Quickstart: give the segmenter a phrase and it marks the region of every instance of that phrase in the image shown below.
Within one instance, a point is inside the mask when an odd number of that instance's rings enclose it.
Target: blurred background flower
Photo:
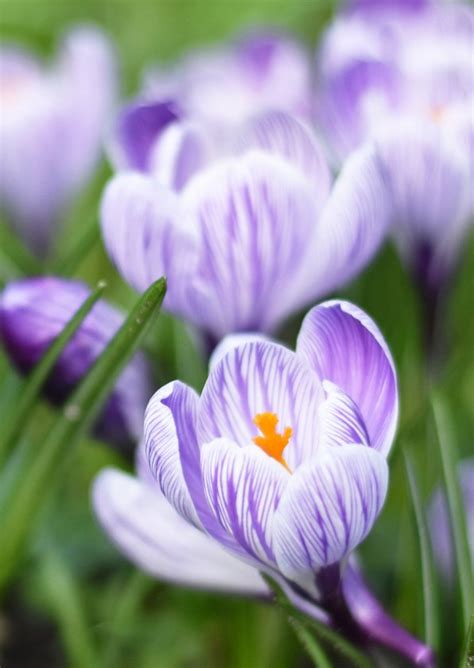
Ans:
[[[0,295],[0,338],[11,361],[22,374],[28,375],[91,292],[82,282],[53,277],[20,280],[9,284]],[[63,405],[123,322],[122,314],[105,301],[98,301],[62,353],[46,382],[43,389],[45,396],[56,405]],[[142,434],[144,408],[151,394],[151,380],[148,366],[143,354],[137,354],[120,378],[95,426],[95,431],[99,437],[130,453]]]
[[[48,66],[27,51],[15,45],[2,44],[0,55],[0,152],[0,205],[4,207],[12,224],[32,251],[41,256],[47,254],[61,216],[72,199],[91,177],[100,153],[104,131],[117,95],[117,68],[112,45],[100,30],[84,25],[76,28],[67,34],[53,63]]]

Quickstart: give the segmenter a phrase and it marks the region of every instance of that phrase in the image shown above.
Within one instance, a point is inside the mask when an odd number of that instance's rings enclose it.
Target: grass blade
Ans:
[[[466,637],[463,655],[462,660],[461,658],[460,668],[474,668],[474,613],[471,617],[470,623]]]
[[[44,591],[60,630],[64,645],[67,652],[68,661],[71,668],[92,668],[100,666],[90,626],[87,619],[80,590],[66,562],[55,550],[48,548],[45,555],[43,555],[39,572],[40,585]]]
[[[288,621],[292,627],[299,641],[304,648],[314,664],[317,668],[331,668],[331,664],[328,659],[322,647],[304,625],[304,624],[294,617],[289,617]]]
[[[153,284],[141,297],[121,327],[84,378],[58,416],[47,438],[41,445],[35,444],[36,456],[15,487],[14,495],[10,502],[5,504],[5,512],[0,527],[0,535],[2,539],[2,549],[0,553],[0,591],[4,588],[21,555],[31,527],[34,523],[42,504],[40,500],[46,496],[46,492],[51,485],[66,454],[82,434],[90,427],[124,367],[137,348],[150,322],[162,303],[166,289],[166,282],[163,277]]]
[[[0,265],[2,268],[2,279],[7,280],[25,275],[34,275],[42,273],[41,263],[32,255],[5,223],[0,222]]]
[[[429,533],[422,502],[420,496],[412,463],[406,449],[403,454],[408,485],[417,532],[417,536],[421,563],[421,574],[423,593],[424,619],[424,638],[427,644],[437,652],[439,640],[439,624],[437,602],[437,587]]]
[[[319,621],[304,615],[290,604],[279,585],[266,574],[261,573],[263,578],[275,595],[278,605],[288,614],[289,618],[295,619],[309,631],[311,630],[316,633],[318,637],[326,642],[337,653],[342,656],[353,666],[357,668],[373,668],[373,664],[371,660],[335,630]]]
[[[437,394],[432,396],[432,405],[439,446],[443,475],[445,491],[456,560],[460,594],[462,607],[463,633],[467,631],[472,612],[473,596],[472,574],[469,542],[467,533],[465,511],[457,471],[458,459],[454,442],[450,432],[450,427],[445,407]]]
[[[105,283],[101,282],[94,291],[83,303],[66,325],[60,334],[53,342],[34,369],[26,382],[22,387],[20,395],[5,427],[0,442],[0,467],[9,451],[16,441],[26,422],[31,413],[42,388],[58,359],[63,351],[96,303],[102,295],[105,288]]]

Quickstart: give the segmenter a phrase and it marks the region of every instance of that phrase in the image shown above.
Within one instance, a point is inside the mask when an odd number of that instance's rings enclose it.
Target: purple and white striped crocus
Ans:
[[[418,118],[425,124],[444,122],[448,124],[453,110],[464,107],[466,118],[472,115],[474,87],[474,70],[472,60],[472,45],[474,37],[474,13],[471,7],[460,3],[420,2],[416,12],[412,2],[354,2],[352,10],[340,14],[324,35],[317,56],[316,67],[318,84],[316,90],[317,108],[316,113],[318,122],[335,164],[340,165],[348,154],[393,119]]]
[[[235,136],[232,154],[199,165],[198,150],[187,149],[191,135],[181,134],[164,171],[173,177],[164,180],[163,173],[149,164],[146,172],[137,170],[121,172],[109,183],[102,201],[102,227],[105,244],[110,256],[125,279],[140,292],[158,275],[167,274],[169,287],[164,305],[168,310],[200,328],[211,340],[216,341],[231,332],[244,331],[272,332],[288,316],[349,280],[369,261],[384,239],[387,228],[387,193],[383,176],[380,172],[373,147],[364,147],[350,158],[334,184],[321,148],[311,130],[297,120],[281,112],[271,112],[250,120]],[[192,134],[195,149],[200,145],[199,132]],[[158,151],[157,158],[166,161],[164,152]]]
[[[167,499],[188,522],[211,535],[230,552],[265,572],[280,574],[318,600],[324,600],[327,575],[338,576],[344,560],[369,532],[383,505],[388,483],[387,455],[392,445],[397,420],[398,402],[396,374],[388,347],[374,322],[358,308],[346,302],[331,301],[314,308],[306,315],[298,339],[296,353],[263,337],[245,342],[245,337],[224,339],[211,360],[211,370],[201,396],[178,380],[165,386],[152,397],[145,415],[145,451],[151,471]]]
[[[29,373],[91,292],[82,282],[53,277],[42,277],[15,281],[7,285],[0,297],[0,339],[9,358],[20,372],[25,375]],[[61,355],[44,386],[44,394],[55,405],[62,405],[122,324],[124,319],[120,312],[102,299],[95,305]],[[96,423],[95,431],[98,436],[124,450],[129,450],[141,436],[145,406],[151,394],[148,366],[142,354],[137,354],[123,372]]]
[[[310,122],[312,98],[310,58],[301,45],[289,37],[274,31],[260,31],[242,36],[229,45],[201,51],[195,51],[168,69],[155,68],[146,73],[143,92],[138,99],[125,106],[117,118],[108,144],[110,157],[118,169],[133,169],[154,171],[165,184],[182,186],[186,178],[206,161],[231,150],[234,133],[245,120],[268,111],[283,111]]]
[[[474,167],[474,70],[472,56],[474,33],[474,13],[471,8],[455,3],[449,5],[432,1],[415,11],[407,11],[398,3],[356,9],[339,17],[327,33],[319,54],[319,81],[320,123],[336,163],[367,139],[375,139],[380,166],[388,187],[388,203],[393,233],[403,259],[416,280],[427,308],[426,320],[433,320],[440,294],[450,277],[473,218],[474,206],[472,175]]]
[[[75,28],[66,36],[58,56],[49,68],[24,49],[16,45],[2,45],[0,49],[0,204],[6,211],[13,225],[28,246],[40,256],[48,252],[56,225],[61,214],[90,176],[99,155],[103,132],[116,96],[116,66],[111,46],[106,38],[98,29],[88,26]]]
[[[433,653],[387,615],[368,588],[354,562],[342,572],[348,554],[369,530],[383,503],[387,481],[386,456],[392,443],[398,410],[395,369],[385,341],[373,321],[353,305],[343,302],[328,302],[310,311],[300,332],[296,354],[260,335],[235,335],[225,338],[212,355],[210,375],[201,397],[177,380],[158,391],[150,402],[145,419],[145,441],[137,451],[137,478],[110,468],[100,473],[93,486],[94,512],[110,538],[131,561],[155,577],[186,586],[232,592],[267,598],[270,593],[259,572],[267,573],[278,582],[293,605],[306,614],[338,627],[347,623],[355,635],[396,650],[418,665],[432,666]],[[333,605],[334,593],[328,586],[341,578],[337,607]]]

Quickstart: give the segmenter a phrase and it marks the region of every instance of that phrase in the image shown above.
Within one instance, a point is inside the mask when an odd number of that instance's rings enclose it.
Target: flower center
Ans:
[[[436,123],[438,123],[442,122],[444,117],[446,113],[446,106],[444,105],[435,105],[431,107],[429,111],[429,115],[432,121]]]
[[[284,466],[290,474],[291,472],[282,454],[292,435],[292,428],[286,426],[282,434],[276,432],[276,427],[279,421],[278,417],[275,413],[267,412],[255,415],[253,422],[264,436],[257,436],[252,439],[254,443],[258,446],[268,455]]]

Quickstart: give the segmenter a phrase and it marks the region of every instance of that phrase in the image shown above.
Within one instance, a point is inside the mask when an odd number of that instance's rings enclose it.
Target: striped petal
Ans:
[[[252,563],[261,563],[272,566],[275,562],[272,532],[273,518],[281,496],[290,476],[281,465],[258,449],[251,446],[242,448],[228,439],[220,438],[207,444],[202,448],[201,461],[205,493],[209,504],[222,528],[235,539],[248,556]]]
[[[323,386],[328,398],[319,406],[318,425],[319,430],[318,437],[322,447],[344,445],[348,443],[354,443],[364,445],[369,445],[370,441],[364,422],[359,409],[349,396],[333,383],[324,379]]]
[[[195,391],[179,381],[175,381],[163,387],[155,393],[148,405],[145,416],[145,451],[149,466],[163,493],[179,514],[196,526],[201,526],[191,497],[189,486],[200,485],[199,452],[196,436],[196,423],[199,398]],[[186,481],[183,469],[189,463],[186,469],[190,476]]]
[[[312,130],[301,122],[286,113],[278,111],[272,111],[253,118],[246,124],[241,141],[241,146],[243,150],[258,148],[273,154],[294,165],[312,184],[316,200],[321,207],[329,194],[332,179],[322,146],[320,146],[315,134]]]
[[[456,142],[449,137],[442,124],[414,121],[409,121],[389,126],[377,136],[377,152],[386,177],[391,201],[393,230],[404,257],[415,269],[420,252],[427,246],[431,255],[427,271],[434,274],[441,273],[446,266],[450,265],[467,229],[467,225],[472,214],[472,177],[467,151],[460,149]]]
[[[190,587],[249,594],[257,596],[266,594],[268,589],[256,570],[227,554],[220,545],[181,518],[162,495],[131,476],[112,469],[102,471],[94,482],[93,493],[94,510],[101,525],[115,545],[137,566],[156,578]]]
[[[261,341],[271,341],[270,338],[258,333],[247,333],[243,332],[236,334],[229,334],[221,340],[215,348],[210,357],[209,364],[209,370],[212,371],[226,354],[232,350],[247,343],[251,343]]]
[[[284,452],[284,458],[292,470],[316,450],[317,410],[323,398],[322,388],[316,377],[294,353],[280,345],[269,342],[261,341],[247,344],[229,351],[211,372],[201,397],[198,431],[199,442],[206,443],[220,437],[228,438],[242,447],[251,444],[254,437],[258,435],[258,430],[253,421],[256,415],[267,412],[276,413],[279,419],[279,430],[291,426],[292,436]]]
[[[297,354],[307,362],[323,380],[329,380],[343,390],[358,407],[369,436],[371,446],[386,456],[393,442],[398,415],[398,397],[395,367],[388,347],[378,327],[365,313],[350,303],[342,301],[328,301],[312,309],[304,319],[297,341]]]
[[[353,444],[328,449],[307,466],[303,467],[291,477],[278,507],[273,524],[274,538],[274,549],[278,565],[283,574],[291,580],[302,582],[314,582],[314,571],[341,560],[362,541],[370,530],[382,507],[386,494],[388,479],[388,469],[386,461],[380,454],[372,449]]]
[[[297,308],[307,295],[302,296],[302,287],[298,281],[302,259],[314,232],[316,213],[315,199],[310,185],[296,170],[274,157],[257,152],[250,152],[237,159],[224,160],[193,178],[182,193],[184,210],[201,234],[201,249],[198,269],[193,284],[195,295],[192,311],[188,316],[204,327],[212,325],[214,334],[220,337],[230,332],[241,331],[264,331],[270,329],[282,318]]]
[[[179,201],[176,194],[149,177],[135,172],[123,172],[112,179],[104,193],[101,206],[101,223],[105,246],[111,258],[124,278],[138,291],[143,291],[155,280],[165,273],[169,278],[169,287],[165,301],[175,312],[179,312],[185,299],[188,282],[188,274],[194,265],[194,241],[192,233],[185,229],[181,223]]]
[[[367,145],[350,155],[338,177],[318,223],[315,245],[318,253],[317,272],[313,265],[313,275],[317,281],[320,295],[326,294],[354,277],[373,257],[387,236],[390,221],[389,200],[383,172],[380,168],[376,151],[372,145]]]
[[[152,147],[150,158],[150,169],[159,182],[177,191],[181,190],[195,173],[204,166],[208,158],[209,148],[203,131],[198,125],[187,122],[176,122],[169,125]]]
[[[149,402],[145,416],[144,438],[145,444],[145,455],[148,461],[148,468],[168,500],[180,515],[199,528],[203,528],[226,547],[239,551],[233,540],[229,539],[216,520],[205,498],[202,480],[200,460],[200,449],[196,436],[196,425],[199,399],[195,391],[177,380],[160,389]]]
[[[152,102],[140,101],[131,103],[121,110],[115,125],[109,148],[114,164],[120,169],[134,169],[145,172],[150,169],[150,160],[153,147],[157,140],[167,127],[179,119],[175,103],[169,100]]]

